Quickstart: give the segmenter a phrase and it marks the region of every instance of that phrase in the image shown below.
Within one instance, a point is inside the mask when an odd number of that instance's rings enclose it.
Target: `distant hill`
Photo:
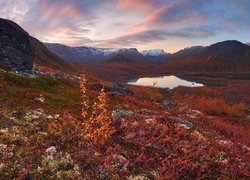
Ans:
[[[173,69],[177,71],[202,71],[233,72],[250,71],[250,48],[249,46],[238,41],[232,40],[221,42],[205,47],[198,47],[188,48],[171,55],[171,60],[164,63],[165,67],[169,69]]]
[[[45,44],[45,45],[48,49],[56,54],[62,58],[68,61],[76,64],[80,64],[88,62],[93,63],[105,61],[111,61],[121,56],[128,57],[131,59],[136,59],[140,58],[143,59],[143,55],[138,52],[136,48],[98,48],[81,46],[77,47],[72,47],[60,44],[46,43]]]

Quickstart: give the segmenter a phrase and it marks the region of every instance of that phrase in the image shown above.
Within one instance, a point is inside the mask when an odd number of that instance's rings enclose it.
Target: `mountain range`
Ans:
[[[250,47],[247,45],[235,40],[230,40],[226,41],[220,42],[205,47],[203,46],[195,46],[183,49],[173,54],[167,53],[160,49],[139,52],[136,48],[122,49],[118,49],[85,47],[71,47],[59,44],[45,44],[47,48],[62,58],[70,62],[80,64],[88,62],[112,62],[116,61],[122,63],[142,63],[149,62],[153,64],[159,64],[166,69],[177,71],[208,71],[225,72],[242,71],[250,71]]]
[[[101,72],[103,68],[114,71],[127,71],[133,75],[142,70],[146,72],[154,71],[161,72],[171,71],[180,72],[184,71],[193,72],[250,72],[250,46],[235,40],[230,40],[216,43],[206,47],[200,46],[196,46],[184,49],[172,54],[164,52],[164,50],[158,49],[139,52],[136,48],[98,48],[82,46],[76,47],[72,47],[56,43],[43,43],[31,36],[17,24],[9,20],[4,19],[0,19],[0,66],[8,69],[22,71],[31,71],[33,64],[63,71],[70,72],[68,71],[75,72],[86,67],[91,67],[92,70]]]
[[[76,47],[72,47],[61,44],[55,43],[44,43],[47,48],[62,58],[66,60],[74,63],[91,62],[100,62],[105,61],[111,59],[113,59],[118,56],[124,55],[128,57],[132,57],[132,58],[144,60],[148,58],[155,58],[160,56],[164,56],[168,55],[161,49],[151,50],[139,52],[136,48],[98,48],[82,46]]]

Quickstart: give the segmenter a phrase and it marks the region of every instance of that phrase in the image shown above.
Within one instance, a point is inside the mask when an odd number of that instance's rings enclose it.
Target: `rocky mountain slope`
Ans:
[[[0,65],[1,67],[9,69],[13,71],[28,72],[30,73],[32,71],[33,65],[38,66],[42,66],[48,68],[53,69],[57,71],[73,72],[77,70],[69,63],[59,57],[50,51],[45,47],[43,43],[36,39],[31,36],[17,24],[9,20],[4,19],[0,19]]]
[[[4,19],[0,18],[0,67],[3,67],[9,69],[13,71],[20,71],[31,72],[33,65],[34,57],[33,59],[32,48],[29,39],[29,34],[14,22]]]

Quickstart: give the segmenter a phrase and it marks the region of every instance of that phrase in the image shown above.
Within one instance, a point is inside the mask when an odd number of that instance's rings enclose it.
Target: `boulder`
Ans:
[[[123,85],[116,83],[112,83],[112,85],[110,87],[112,92],[114,93],[118,93],[122,95],[133,95],[134,94],[133,91],[132,91],[128,88],[123,86]]]
[[[3,68],[8,69],[12,71],[25,72],[29,73],[32,71],[33,63],[33,58],[31,46],[29,39],[29,34],[25,31],[19,26],[15,23],[11,21],[4,19],[0,18],[0,67]]]

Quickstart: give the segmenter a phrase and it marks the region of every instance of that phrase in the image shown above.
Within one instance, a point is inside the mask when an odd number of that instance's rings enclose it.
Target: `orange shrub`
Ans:
[[[164,100],[164,98],[162,94],[159,89],[144,87],[132,87],[133,92],[134,92],[136,97],[147,100],[153,101],[160,102]]]
[[[213,115],[222,115],[236,117],[240,117],[244,115],[243,111],[245,107],[245,105],[241,103],[239,104],[234,105],[230,105],[226,100],[219,98],[214,98],[199,96],[191,96],[189,97],[184,99],[184,103],[187,105],[190,105],[196,109],[200,110],[206,113]]]
[[[82,130],[81,123],[76,119],[69,114],[70,113],[65,112],[63,116],[56,120],[51,121],[48,125],[48,132],[50,135],[50,136],[54,138],[63,145],[71,144],[72,145],[79,145],[81,142],[82,137],[81,139]]]
[[[84,133],[84,138],[93,142],[93,143],[102,144],[106,142],[106,140],[110,138],[111,136],[115,131],[114,127],[111,125],[111,121],[112,121],[110,112],[107,109],[107,96],[103,87],[97,99],[92,106],[92,108],[90,108],[90,104],[88,100],[86,84],[86,79],[83,74],[82,76],[81,74],[81,80],[80,87],[83,100],[82,107],[82,116],[84,121],[83,121],[82,125]]]

